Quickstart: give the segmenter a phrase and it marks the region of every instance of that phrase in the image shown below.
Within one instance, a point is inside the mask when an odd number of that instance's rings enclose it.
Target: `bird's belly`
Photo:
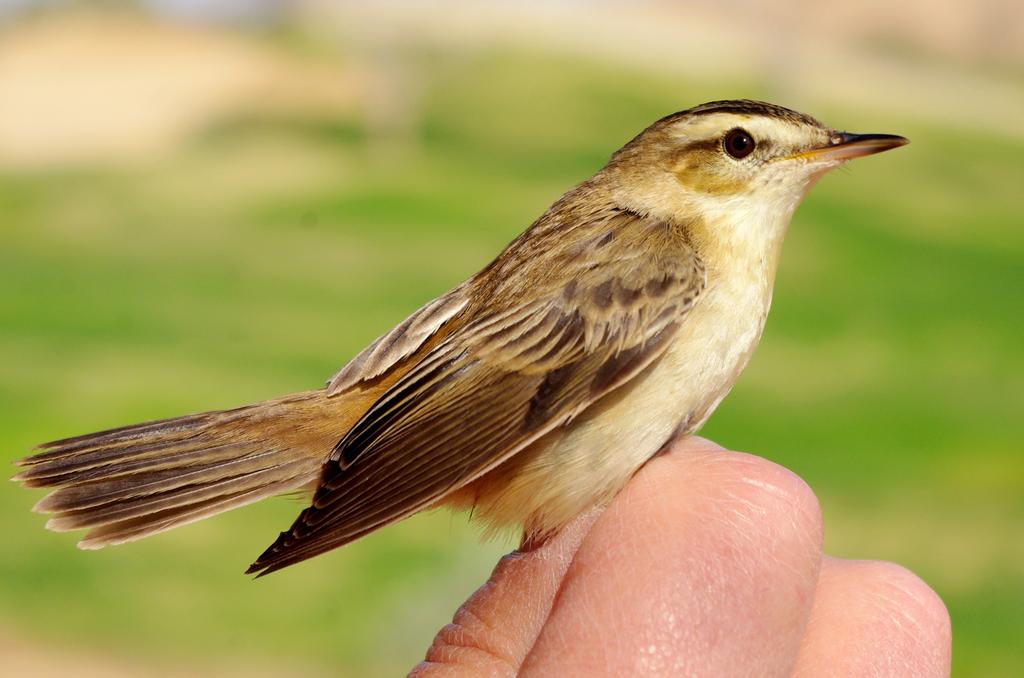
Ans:
[[[699,428],[727,393],[746,364],[760,336],[771,296],[748,285],[746,290],[711,289],[689,313],[665,354],[632,382],[601,400],[566,426],[547,435],[451,498],[455,506],[473,506],[475,515],[494,526],[522,523],[527,534],[542,535],[558,528],[583,511],[609,500],[648,459],[676,434],[687,434]]]

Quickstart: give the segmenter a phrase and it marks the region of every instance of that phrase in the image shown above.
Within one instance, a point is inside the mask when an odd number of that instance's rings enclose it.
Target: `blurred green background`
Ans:
[[[127,423],[240,404],[318,385],[354,353],[413,309],[478,269],[570,186],[597,170],[612,151],[657,117],[706,100],[747,96],[774,100],[854,131],[904,133],[914,144],[827,177],[798,211],[783,256],[771,319],[757,357],[703,432],[723,445],[764,455],[803,475],[823,502],[829,551],[837,556],[895,560],[916,571],[942,595],[953,617],[956,675],[1015,675],[1024,664],[1024,519],[1022,275],[1024,268],[1023,10],[1011,3],[888,6],[885,25],[863,19],[879,9],[786,2],[769,11],[757,3],[516,3],[499,8],[477,3],[385,3],[370,9],[347,3],[193,3],[60,3],[0,2],[0,451],[3,461],[22,457],[37,442]],[[75,535],[49,534],[29,508],[41,496],[6,484],[0,491],[0,661],[11,675],[392,675],[407,670],[512,541],[483,543],[464,516],[422,515],[287,572],[254,583],[240,572],[300,510],[295,500],[276,499],[126,547],[87,553],[74,549]]]

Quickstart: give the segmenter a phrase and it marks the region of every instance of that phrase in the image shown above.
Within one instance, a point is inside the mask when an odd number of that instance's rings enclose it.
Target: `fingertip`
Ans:
[[[641,470],[606,510],[585,539],[566,575],[555,607],[523,669],[543,666],[568,673],[596,671],[598,658],[606,671],[632,672],[636,647],[654,648],[645,658],[645,670],[719,675],[744,662],[757,661],[770,674],[790,671],[810,611],[821,554],[821,519],[818,501],[806,483],[786,469],[758,457],[724,450],[709,441],[690,438],[681,440]],[[606,650],[601,658],[586,655],[580,648],[599,642]],[[598,629],[591,622],[595,617],[609,622]]]
[[[919,576],[900,564],[881,561],[864,561],[862,567],[868,571],[868,576],[876,582],[875,594],[881,603],[891,611],[905,617],[911,622],[913,635],[919,640],[938,641],[938,645],[950,646],[951,636],[951,623],[949,613],[944,602],[934,590]]]
[[[944,603],[935,591],[914,573],[897,564],[878,561],[848,561],[829,558],[824,563],[811,619],[799,657],[797,675],[817,676],[826,668],[848,675],[903,676],[948,676],[950,671],[952,638],[950,618]]]
[[[726,448],[711,440],[700,436],[692,435],[678,437],[668,444],[665,449],[665,455],[710,454],[726,451]]]
[[[699,508],[707,518],[716,518],[733,524],[753,540],[772,539],[789,543],[815,562],[819,561],[823,535],[823,522],[820,502],[811,487],[798,475],[785,467],[755,455],[727,450],[708,440],[690,436],[674,444],[669,453],[652,461],[640,471],[615,502],[629,513],[661,508],[670,512]],[[669,530],[688,528],[685,522],[668,521],[664,526]]]

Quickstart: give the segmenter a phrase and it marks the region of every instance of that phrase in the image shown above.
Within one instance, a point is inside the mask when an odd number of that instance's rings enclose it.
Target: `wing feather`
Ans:
[[[627,382],[660,356],[705,284],[704,268],[696,254],[679,238],[654,238],[640,229],[632,248],[621,237],[614,257],[585,252],[576,272],[558,279],[570,281],[543,292],[529,302],[486,313],[454,329],[393,384],[338,443],[323,470],[313,503],[248,570],[262,575],[327,551],[435,503],[452,491],[476,479],[551,430],[565,424],[597,400]],[[641,221],[631,225],[657,234],[659,226]],[[490,306],[501,299],[499,289]]]
[[[357,384],[380,376],[397,363],[415,353],[446,323],[454,317],[465,307],[469,300],[464,286],[460,286],[420,308],[394,328],[377,339],[339,370],[327,383],[327,396],[333,396]]]

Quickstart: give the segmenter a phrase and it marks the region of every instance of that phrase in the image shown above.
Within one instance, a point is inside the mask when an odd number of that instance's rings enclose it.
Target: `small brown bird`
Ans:
[[[441,505],[470,509],[491,526],[522,525],[527,544],[545,538],[586,509],[609,501],[637,470],[671,440],[698,430],[735,382],[759,340],[770,305],[779,252],[791,215],[808,190],[826,171],[846,161],[908,143],[896,135],[838,133],[806,115],[764,102],[738,100],[707,103],[660,119],[618,150],[603,169],[564,195],[481,272],[418,310],[351,360],[322,388],[231,410],[202,413],[50,442],[19,463],[26,468],[14,478],[29,487],[55,488],[35,509],[53,515],[46,527],[57,531],[89,529],[79,547],[90,549],[131,541],[299,487],[312,489],[312,502],[248,570],[263,575],[333,549],[411,514]]]

